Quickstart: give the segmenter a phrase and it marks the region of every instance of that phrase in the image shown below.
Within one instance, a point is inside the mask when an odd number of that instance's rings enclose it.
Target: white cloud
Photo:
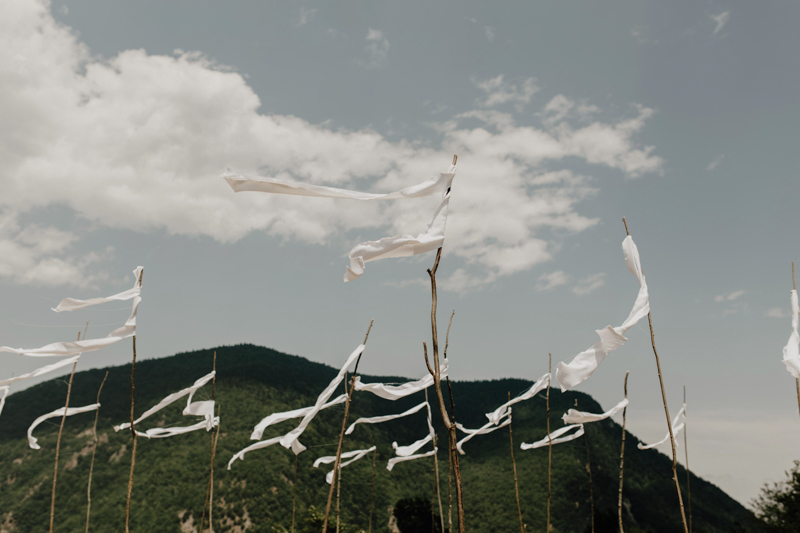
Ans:
[[[558,230],[559,239],[598,223],[577,211],[578,204],[598,191],[592,178],[557,168],[566,157],[615,169],[629,177],[660,171],[663,161],[634,140],[653,111],[635,106],[633,118],[575,126],[565,120],[543,129],[518,125],[512,116],[488,109],[464,113],[437,125],[441,145],[428,147],[411,140],[390,141],[373,130],[335,130],[291,116],[258,114],[260,101],[241,75],[220,67],[196,52],[157,57],[142,50],[128,50],[106,61],[93,56],[72,31],[54,21],[44,1],[0,2],[0,124],[0,212],[5,221],[1,232],[0,277],[31,283],[91,283],[108,251],[78,256],[71,247],[87,235],[31,225],[42,209],[63,206],[93,226],[207,237],[230,243],[258,230],[282,239],[321,244],[334,241],[344,252],[357,241],[401,233],[417,233],[426,227],[438,199],[376,204],[300,198],[249,193],[234,194],[219,176],[227,165],[243,172],[385,192],[415,183],[447,167],[454,152],[459,154],[460,169],[454,185],[445,251],[458,262],[450,283],[456,290],[469,290],[551,259],[559,245],[551,230]],[[389,43],[380,31],[370,30],[368,41],[375,45],[375,57],[385,59]],[[524,83],[512,91],[511,101],[527,98]]]
[[[788,318],[790,314],[782,308],[778,307],[773,307],[765,312],[765,316],[771,318]]]
[[[716,15],[712,15],[711,18],[716,24],[716,26],[713,32],[713,35],[716,35],[727,23],[730,17],[730,11],[726,11]]]
[[[539,91],[534,78],[527,78],[517,83],[505,81],[503,75],[499,75],[494,78],[483,80],[474,79],[473,84],[486,93],[486,98],[482,101],[482,105],[486,107],[492,107],[508,103],[513,103],[519,105],[528,104],[534,94]]]
[[[548,274],[544,274],[539,277],[535,286],[536,291],[545,291],[550,290],[558,286],[566,284],[568,277],[563,271],[559,270]]]
[[[724,158],[724,155],[720,155],[714,159],[707,167],[707,171],[712,171],[716,169],[722,162]]]
[[[559,94],[552,98],[545,106],[542,111],[543,122],[549,126],[553,126],[569,118],[583,121],[588,119],[594,114],[600,111],[598,107],[590,104],[586,101],[575,101],[570,99],[563,95]]]
[[[389,40],[385,36],[382,31],[369,28],[367,32],[365,50],[368,57],[366,61],[361,61],[360,64],[366,68],[377,68],[385,66],[388,60]]]
[[[716,296],[714,300],[719,303],[722,302],[727,302],[736,300],[742,296],[746,291],[742,290],[738,290],[730,293],[722,294]]]
[[[605,273],[600,273],[588,276],[580,281],[572,290],[576,295],[585,295],[601,287],[605,284]]]
[[[484,32],[486,37],[489,42],[493,42],[495,38],[496,34],[496,31],[494,27],[489,26],[485,26],[484,28]]]
[[[300,27],[305,25],[315,16],[318,11],[318,9],[301,7],[299,13],[299,19],[296,27]]]

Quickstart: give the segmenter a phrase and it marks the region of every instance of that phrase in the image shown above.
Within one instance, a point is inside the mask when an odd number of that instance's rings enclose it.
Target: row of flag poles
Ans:
[[[134,420],[134,390],[136,319],[141,298],[143,269],[140,265],[134,271],[134,287],[118,294],[84,300],[65,298],[52,311],[71,312],[113,301],[132,301],[132,311],[125,323],[104,337],[77,340],[52,343],[39,348],[29,349],[0,346],[0,351],[32,357],[60,357],[64,359],[19,376],[0,380],[0,414],[12,384],[43,375],[73,365],[73,371],[83,354],[104,348],[128,338],[133,338],[134,355],[132,364],[130,421],[113,426],[115,431],[130,430],[134,441],[128,496],[128,514],[134,467],[136,438],[165,438],[201,430],[210,432],[220,424],[219,409],[214,400],[194,401],[195,393],[210,382],[215,383],[216,369],[196,380],[193,385],[169,395]],[[322,391],[313,406],[270,414],[255,425],[251,437],[255,442],[233,455],[227,465],[228,470],[249,452],[279,444],[298,455],[307,449],[299,439],[320,411],[341,404],[349,405],[353,391],[368,392],[391,402],[425,391],[426,400],[401,413],[355,420],[341,435],[351,435],[359,424],[378,424],[426,412],[427,430],[419,440],[407,445],[393,443],[394,455],[386,464],[389,471],[398,463],[436,455],[437,447],[427,390],[435,381],[433,370],[419,380],[401,384],[365,383],[354,372],[350,394],[332,395],[345,379],[349,369],[358,362],[365,349],[366,338],[347,358],[335,377]],[[364,274],[366,263],[387,258],[411,256],[441,249],[444,241],[449,202],[456,171],[456,158],[448,170],[418,184],[390,193],[378,194],[236,174],[229,170],[222,176],[235,192],[249,191],[310,197],[320,197],[359,201],[370,201],[415,199],[440,194],[441,199],[425,232],[415,235],[399,235],[361,243],[351,249],[343,281],[352,281]],[[621,243],[626,266],[639,283],[639,290],[630,313],[620,326],[598,329],[599,342],[569,360],[558,363],[555,378],[563,393],[591,377],[608,354],[624,345],[627,339],[624,334],[646,316],[650,323],[651,337],[661,380],[660,364],[652,333],[649,293],[637,247],[629,233]],[[520,450],[536,449],[574,440],[585,435],[584,425],[613,417],[620,412],[624,413],[629,404],[627,397],[627,373],[625,379],[625,398],[607,412],[598,414],[570,409],[563,417],[564,426],[551,432],[549,428],[549,391],[552,376],[549,370],[527,390],[486,415],[487,423],[473,430],[454,423],[463,436],[457,443],[458,454],[465,454],[464,445],[472,439],[510,425],[512,405],[531,399],[544,390],[548,391],[548,434],[534,443],[519,443]],[[792,335],[783,351],[783,362],[796,380],[800,405],[800,335],[798,331],[799,308],[793,266],[793,289],[790,293]],[[164,428],[137,429],[147,418],[187,396],[183,415],[196,420],[189,425]],[[52,418],[64,418],[83,413],[99,411],[100,401],[87,406],[69,407],[69,391],[65,406],[37,418],[27,430],[30,448],[40,449],[33,431],[43,422]],[[341,453],[341,440],[338,455],[316,458],[313,467],[334,463],[334,468],[325,476],[332,489],[336,472],[375,451],[375,447]],[[664,439],[650,445],[639,444],[640,449],[652,448],[671,441],[675,473],[677,435],[686,425],[686,404],[674,418],[670,418],[662,379],[661,384],[668,430]],[[264,430],[273,425],[300,418],[298,426],[279,436],[263,440]],[[691,512],[686,522],[677,477],[674,473],[685,531],[691,531]],[[447,378],[449,370],[447,357],[438,368],[439,377]],[[52,533],[56,481],[54,476],[51,516]],[[212,456],[216,447],[212,432]],[[620,530],[622,526],[622,507],[620,503]],[[420,452],[429,443],[432,449]],[[624,429],[621,468],[624,455]],[[620,473],[620,499],[623,478]]]

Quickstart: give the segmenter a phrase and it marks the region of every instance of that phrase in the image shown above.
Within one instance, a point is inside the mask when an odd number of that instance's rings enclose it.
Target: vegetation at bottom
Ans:
[[[250,444],[253,426],[270,413],[310,406],[338,370],[252,344],[217,348],[216,400],[221,408],[221,426],[214,467],[213,519],[215,532],[290,532],[296,493],[295,531],[320,532],[329,488],[324,478],[331,465],[312,468],[315,458],[335,454],[343,412],[343,404],[321,411],[299,440],[309,448],[299,455],[295,485],[295,455],[279,445],[250,452],[226,470],[230,456]],[[340,532],[369,531],[380,532],[431,531],[431,501],[435,501],[433,531],[441,531],[440,515],[448,525],[448,463],[445,432],[434,408],[434,426],[439,437],[438,460],[442,510],[434,497],[435,477],[432,457],[399,464],[390,473],[385,466],[393,454],[392,442],[406,445],[426,436],[425,412],[378,425],[359,424],[344,440],[344,452],[377,445],[375,477],[371,454],[341,470]],[[0,533],[47,532],[58,419],[36,429],[41,450],[30,450],[25,435],[32,420],[64,405],[67,381],[60,377],[9,396],[0,420]],[[211,437],[205,430],[163,439],[138,439],[131,511],[131,532],[198,532],[208,485]],[[112,426],[130,419],[130,365],[111,368],[102,395],[93,481],[90,531],[123,531],[132,439],[129,431],[114,432]],[[467,528],[473,533],[519,531],[508,432],[505,428],[469,441],[461,458]],[[623,511],[626,532],[679,533],[682,529],[669,458],[657,450],[637,450],[637,438],[627,433]],[[543,394],[513,407],[513,433],[523,520],[529,533],[545,532],[548,448],[522,451],[518,445],[545,437],[545,399]],[[67,418],[62,439],[55,513],[56,532],[84,531],[94,412]],[[558,533],[590,531],[590,492],[585,441],[581,439],[553,447],[551,532]],[[618,530],[617,513],[621,427],[611,419],[585,426],[592,467],[596,533]],[[213,349],[136,363],[136,416],[211,370]],[[693,475],[691,479],[694,533],[751,530],[757,522],[753,514],[712,484]],[[486,413],[532,385],[523,379],[453,383],[457,420],[469,428],[483,426]],[[358,391],[354,396],[350,418],[399,413],[423,401],[423,394],[393,402]],[[581,410],[602,412],[601,406],[585,393],[551,389],[551,427],[562,427],[561,417],[578,399]],[[75,373],[70,406],[94,404],[105,368]],[[198,419],[180,415],[185,403],[179,401],[143,422],[139,430],[157,426],[190,425]],[[264,439],[284,434],[298,424],[296,419],[266,428]],[[364,376],[363,381],[403,382],[405,378]],[[210,399],[211,383],[196,394],[195,400]],[[360,368],[370,368],[367,349]],[[797,488],[788,498],[797,503]],[[686,472],[679,466],[681,485]],[[767,505],[759,513],[773,513]]]

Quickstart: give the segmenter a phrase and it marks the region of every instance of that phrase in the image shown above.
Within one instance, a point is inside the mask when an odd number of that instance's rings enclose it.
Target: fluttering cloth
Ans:
[[[66,357],[97,350],[109,346],[136,334],[136,317],[139,305],[141,301],[141,297],[138,293],[132,296],[133,301],[131,314],[122,327],[116,329],[104,338],[87,339],[76,341],[51,343],[43,347],[34,349],[13,348],[5,346],[0,347],[0,352],[7,352],[36,357],[46,357],[53,356]],[[80,309],[89,305],[93,305],[118,298],[111,297],[107,299],[101,298],[83,301],[68,298],[62,301],[59,307],[64,304],[62,311]],[[143,267],[139,266],[134,271],[135,279],[137,284]],[[69,308],[74,305],[83,307]],[[125,294],[133,291],[127,291],[119,294]]]
[[[372,383],[366,384],[361,381],[361,377],[357,375],[355,387],[355,391],[365,391],[370,392],[382,398],[393,401],[421,391],[431,386],[434,382],[433,376],[428,373],[422,378],[416,381],[404,383],[399,385],[390,385],[382,383]],[[441,378],[446,378],[449,370],[446,358],[440,365],[440,370]]]
[[[227,468],[229,471],[236,459],[244,460],[244,456],[247,452],[268,447],[279,443],[283,436],[279,436],[266,440],[260,441],[246,447],[238,452],[229,460]],[[292,444],[294,453],[298,454],[306,448],[297,439]]]
[[[395,464],[402,462],[409,461],[432,456],[437,452],[438,448],[434,448],[433,450],[421,454],[405,456],[391,458],[387,464],[387,470],[391,471]]]
[[[386,237],[376,241],[369,241],[358,244],[349,252],[350,266],[346,270],[344,278],[345,282],[351,281],[361,276],[365,270],[365,263],[377,260],[396,257],[406,257],[420,254],[435,250],[443,246],[450,196],[450,188],[449,184],[444,193],[443,198],[425,232],[415,236],[405,235]],[[452,165],[451,170],[454,175],[455,169]]]
[[[266,417],[255,426],[250,438],[253,440],[260,440],[265,429],[270,426],[287,420],[304,417],[310,413],[315,408],[312,406],[310,407],[302,408],[284,412],[274,413]],[[322,406],[321,410],[343,403],[347,400],[347,394],[342,394]]]
[[[0,414],[1,414],[5,403],[6,397],[9,391],[9,387],[6,385],[4,386],[0,386]]]
[[[411,456],[429,442],[432,442],[433,438],[433,435],[429,434],[427,436],[409,445],[403,446],[399,446],[397,442],[393,442],[392,446],[397,456],[404,457]]]
[[[566,442],[577,439],[584,434],[584,428],[583,424],[575,424],[560,428],[541,440],[533,443],[534,444],[521,443],[520,448],[523,450],[534,449],[547,446],[551,441],[553,445]],[[565,437],[560,436],[576,428],[578,428],[576,432]]]
[[[532,398],[550,385],[550,372],[541,377],[526,391],[513,399],[503,404],[491,413],[487,413],[486,415],[490,422],[497,425],[501,419],[506,416],[508,408],[515,404]]]
[[[141,295],[141,288],[139,284],[140,277],[143,267],[139,266],[133,271],[134,275],[134,284],[133,288],[127,290],[117,294],[106,297],[101,297],[84,300],[70,298],[66,298],[61,301],[57,307],[52,309],[56,312],[80,310],[90,306],[101,304],[112,301],[126,301]]]
[[[16,382],[39,376],[69,365],[75,363],[79,360],[80,356],[74,356],[40,368],[26,374],[10,378],[4,380],[0,380],[0,386],[7,385]]]
[[[596,331],[600,340],[589,349],[576,355],[569,363],[559,362],[556,373],[557,380],[563,392],[572,388],[590,377],[610,352],[615,350],[624,344],[627,340],[624,333],[650,312],[648,289],[642,270],[638,250],[631,236],[627,236],[623,241],[622,246],[627,267],[640,283],[640,288],[634,305],[628,317],[620,327],[608,327]]]
[[[296,454],[301,452],[307,448],[299,443],[294,445],[298,438],[332,395],[341,382],[347,369],[355,362],[364,350],[365,345],[361,344],[352,352],[336,376],[318,397],[316,403],[307,414],[305,414],[298,427],[294,429],[282,437],[280,441],[281,445],[285,448],[291,448]]]
[[[676,447],[678,447],[677,435],[685,426],[685,416],[686,404],[684,404],[682,408],[672,421],[672,432]],[[654,448],[668,441],[670,436],[669,431],[663,439],[655,443],[648,445],[638,444],[638,448],[641,450]]]
[[[156,428],[143,432],[137,431],[137,435],[149,438],[155,437],[162,438],[197,430],[204,428],[209,431],[219,423],[219,417],[213,417],[214,401],[206,401],[192,402],[194,393],[215,377],[215,371],[212,372],[196,380],[193,385],[175,393],[170,394],[135,420],[133,424],[137,425],[150,416],[183,397],[188,395],[187,405],[181,414],[186,415],[205,416],[205,420],[191,426],[168,428]],[[132,427],[129,422],[114,426],[115,432]]]
[[[426,444],[434,440],[435,433],[432,424],[432,414],[429,402],[424,402],[424,405],[427,406],[427,416],[428,434],[426,437],[406,446],[400,446],[394,441],[392,445],[397,457],[390,459],[386,467],[390,472],[396,463],[430,456],[434,454],[437,448],[435,446],[433,451],[421,454],[413,455]]]
[[[467,434],[463,439],[457,442],[457,449],[460,455],[466,454],[461,446],[476,436],[490,433],[500,428],[507,426],[511,423],[511,409],[509,408],[507,412],[508,418],[503,422],[498,425],[496,425],[491,421],[480,428],[474,430],[465,428],[459,423],[455,423],[458,429]]]
[[[42,416],[38,417],[28,429],[27,434],[29,445],[32,449],[40,449],[36,438],[32,436],[33,430],[44,421],[56,417],[63,417],[66,410],[62,407]],[[100,407],[100,403],[89,405],[83,407],[69,408],[66,411],[66,416],[71,416],[96,410]]]
[[[792,290],[790,294],[791,308],[792,317],[791,322],[792,331],[788,343],[783,349],[783,362],[786,366],[788,371],[796,378],[800,378],[800,333],[798,333],[798,318],[800,314],[800,306],[798,306],[798,296],[796,290]]]
[[[360,423],[364,423],[371,424],[380,423],[401,418],[418,412],[427,406],[428,402],[422,402],[422,403],[400,414],[379,416],[368,418],[359,418],[348,427],[345,433],[349,435],[352,433],[356,425]]]
[[[625,398],[611,409],[605,413],[599,414],[578,411],[574,409],[569,409],[567,413],[564,414],[562,418],[565,424],[580,424],[600,421],[613,416],[624,409],[629,403],[628,399]]]
[[[369,453],[375,450],[377,446],[372,446],[371,448],[360,450],[355,450],[350,452],[342,453],[340,459],[351,459],[345,462],[340,462],[339,467],[340,470],[346,466],[360,459]],[[336,459],[336,456],[324,456],[326,457],[321,457],[315,460],[312,467],[317,468],[321,464],[326,464],[335,463]],[[326,474],[326,480],[328,484],[332,483],[334,472],[336,470],[332,470]]]

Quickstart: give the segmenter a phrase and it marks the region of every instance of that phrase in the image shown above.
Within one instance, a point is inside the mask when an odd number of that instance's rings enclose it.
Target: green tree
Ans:
[[[788,479],[778,483],[766,484],[762,487],[760,496],[753,503],[757,517],[763,524],[765,531],[769,533],[795,533],[800,531],[800,461],[796,460],[792,469],[786,473]]]

